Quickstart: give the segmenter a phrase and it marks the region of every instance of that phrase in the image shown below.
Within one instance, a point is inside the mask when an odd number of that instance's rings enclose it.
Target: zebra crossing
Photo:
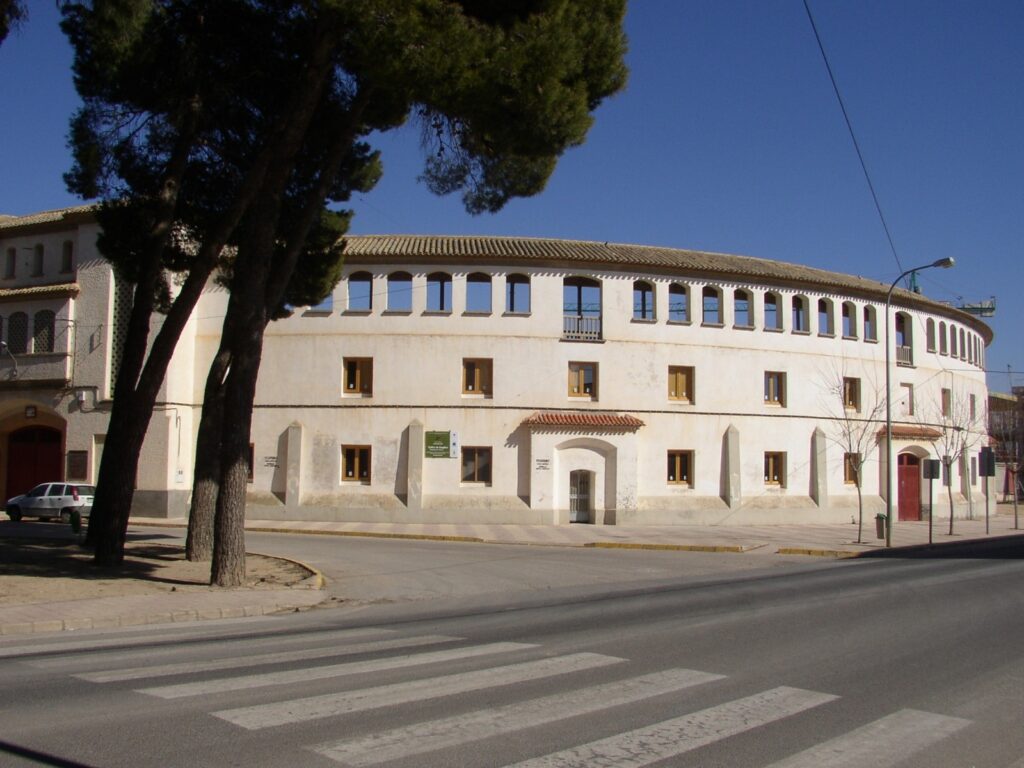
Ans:
[[[560,748],[541,754],[486,755],[485,764],[514,768],[595,767],[636,768],[653,765],[828,706],[841,698],[833,693],[779,685],[706,706],[687,706],[688,696],[707,704],[727,674],[676,667],[630,674],[630,659],[590,652],[554,652],[538,644],[515,642],[470,643],[463,638],[440,634],[402,635],[392,630],[363,629],[328,632],[329,644],[289,649],[296,639],[274,639],[277,649],[245,654],[234,644],[225,646],[223,657],[198,661],[174,661],[175,649],[139,650],[27,660],[29,665],[50,669],[99,686],[127,684],[136,694],[154,699],[179,700],[200,708],[201,713],[241,730],[253,732],[336,718],[340,738],[300,746],[340,766],[371,766],[420,757],[445,763],[446,750],[459,750],[491,738],[513,736],[536,728],[555,732]],[[952,737],[971,724],[970,720],[911,709],[899,709],[791,755],[764,768],[848,768],[865,765],[887,768]],[[559,692],[481,708],[453,715],[387,727],[391,708],[485,691],[492,701],[516,686],[539,681],[555,681]],[[644,724],[619,730],[610,724],[597,739],[573,744],[578,730],[567,725],[573,718],[637,724],[618,715],[630,707],[663,713]],[[354,732],[345,724],[345,716],[373,711],[381,730]],[[401,681],[349,688],[345,680],[370,673],[387,673]],[[261,690],[264,703],[224,708],[232,693]],[[313,682],[330,692],[290,698],[291,686]],[[294,668],[266,672],[263,667],[297,663]],[[177,676],[196,678],[184,683],[162,680]]]

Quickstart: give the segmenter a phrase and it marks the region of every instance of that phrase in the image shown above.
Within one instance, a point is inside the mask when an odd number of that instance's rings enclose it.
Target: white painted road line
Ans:
[[[624,659],[590,653],[574,654],[431,678],[414,680],[369,688],[298,699],[289,701],[214,712],[215,716],[247,729],[252,730],[330,717],[407,703],[432,699],[613,665],[624,662]]]
[[[103,683],[247,667],[260,665],[334,657],[422,646],[454,641],[462,638],[440,635],[427,635],[422,637],[398,638],[330,647],[278,652],[212,660],[201,662],[186,662],[154,666],[84,673],[74,676],[90,682]]]
[[[221,678],[198,682],[141,689],[137,692],[162,698],[170,699],[302,682],[410,667],[529,649],[537,646],[529,644],[505,642],[443,650],[434,652],[323,666],[230,678]]]
[[[770,768],[846,768],[865,766],[884,768],[896,765],[911,755],[949,736],[970,724],[968,720],[908,709],[904,709],[773,764]]]
[[[641,768],[787,717],[839,698],[833,695],[786,687],[779,687],[741,699],[569,749],[517,763],[514,768]]]
[[[222,627],[228,630],[218,639],[235,640],[246,636],[251,630],[241,633],[237,631],[239,626],[254,623],[263,623],[272,631],[287,631],[280,625],[281,619],[271,616],[253,617],[170,624],[131,626],[107,630],[119,633],[117,638],[98,636],[76,636],[71,640],[24,642],[24,635],[10,635],[0,637],[0,643],[17,638],[22,642],[17,645],[0,645],[0,658],[33,655],[70,650],[74,652],[125,646],[144,645],[159,640],[177,640],[209,637],[213,628]],[[33,666],[37,663],[30,661]]]
[[[352,766],[365,766],[462,744],[636,702],[721,679],[722,675],[684,669],[671,669],[649,675],[605,684],[457,716],[430,721],[350,740],[341,740],[311,748],[316,752],[330,759]]]
[[[276,634],[211,636],[197,632],[191,635],[168,634],[167,636],[140,638],[133,644],[161,642],[174,644],[125,651],[122,640],[111,640],[106,644],[117,648],[69,654],[63,652],[60,656],[27,660],[23,663],[35,668],[60,670],[79,669],[85,666],[96,667],[111,660],[121,665],[129,663],[134,659],[149,661],[159,658],[180,657],[199,648],[213,646],[222,653],[226,647],[232,658],[247,654],[248,649],[273,647],[279,649],[300,645],[322,644],[328,642],[340,643],[371,638],[381,638],[395,635],[397,631],[389,629],[362,628],[292,635]],[[202,641],[184,646],[178,643],[182,640],[196,640]]]

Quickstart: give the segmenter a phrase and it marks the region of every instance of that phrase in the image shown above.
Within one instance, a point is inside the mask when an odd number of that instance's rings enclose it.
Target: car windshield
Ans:
[[[77,485],[77,492],[81,495],[90,496],[95,495],[95,487],[90,485]]]
[[[28,497],[36,497],[43,496],[49,484],[45,484],[45,483],[37,486],[25,494]]]

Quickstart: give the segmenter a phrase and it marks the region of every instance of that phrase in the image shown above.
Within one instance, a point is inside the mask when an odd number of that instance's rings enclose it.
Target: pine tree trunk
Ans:
[[[222,436],[224,380],[230,357],[223,343],[208,372],[200,423],[198,431],[194,465],[193,489],[189,515],[186,545],[186,558],[190,561],[208,561],[212,558],[214,538],[214,522],[220,478],[220,457]]]
[[[214,548],[211,572],[211,584],[223,587],[240,586],[245,580],[245,553],[244,524],[248,469],[248,453],[253,403],[262,350],[262,345],[265,322],[256,321],[234,334],[236,338],[232,340],[231,369],[226,382],[223,403],[219,491],[216,507]]]
[[[106,437],[106,445],[101,462],[89,529],[94,538],[94,560],[97,565],[105,567],[119,566],[123,563],[125,538],[135,487],[139,453],[153,409],[130,398],[122,402],[116,419],[112,413]]]

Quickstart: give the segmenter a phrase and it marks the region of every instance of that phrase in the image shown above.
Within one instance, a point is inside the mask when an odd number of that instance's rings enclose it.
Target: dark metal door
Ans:
[[[591,480],[591,472],[584,470],[575,470],[570,473],[570,522],[579,522],[586,523],[590,522],[590,515],[592,507]]]

